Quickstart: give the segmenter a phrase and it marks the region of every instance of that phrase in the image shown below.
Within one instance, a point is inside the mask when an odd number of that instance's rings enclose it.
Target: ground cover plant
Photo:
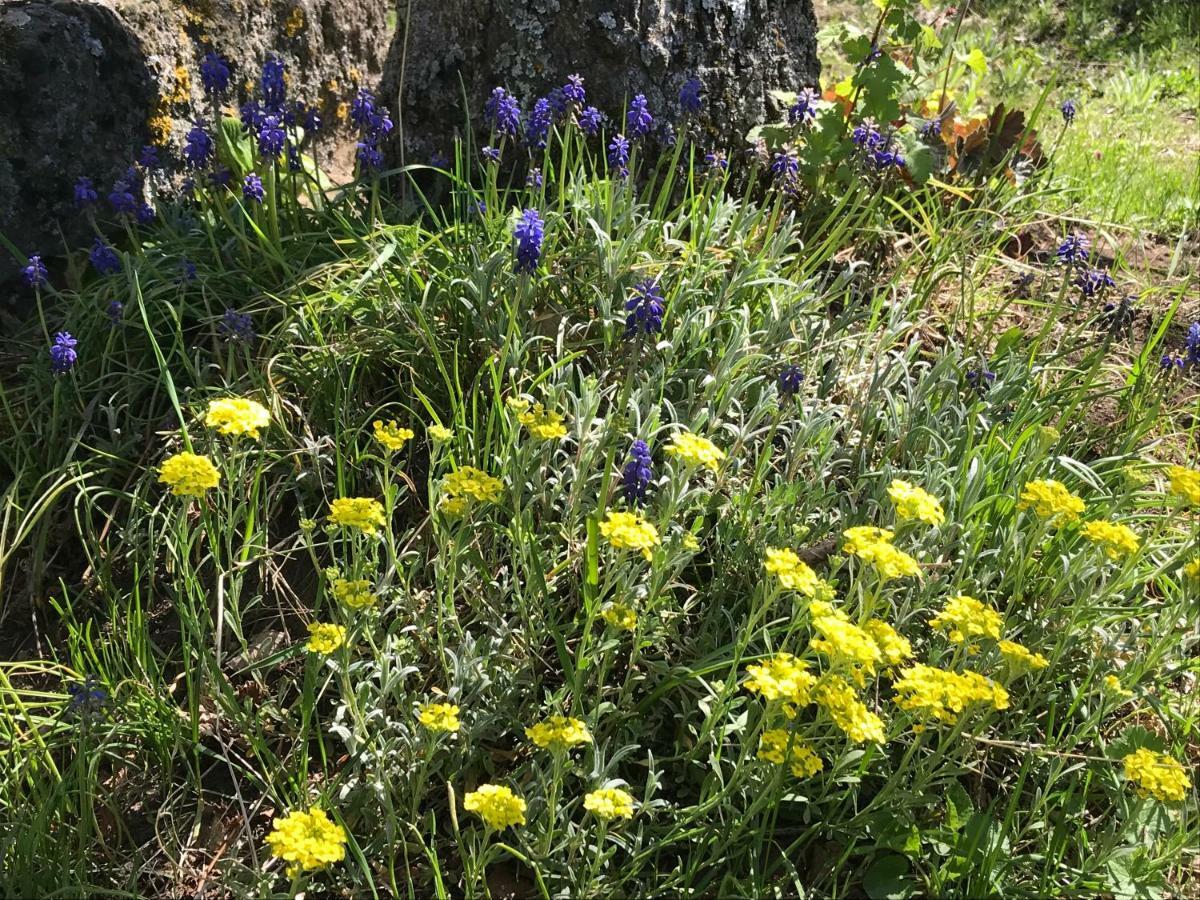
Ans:
[[[0,444],[0,589],[9,661],[1,663],[0,888],[5,894],[468,897],[1163,895],[1195,891],[1196,599],[1200,584],[1192,379],[1200,359],[1200,327],[1176,319],[1195,299],[1185,251],[1187,218],[1148,207],[1182,262],[1152,286],[1129,259],[1099,206],[1075,210],[1082,191],[1058,152],[1090,109],[1047,81],[1012,104],[963,18],[888,2],[861,26],[829,29],[830,74],[823,85],[780,85],[780,118],[757,129],[749,152],[705,143],[703,83],[690,80],[674,110],[591,108],[584,73],[538,98],[478,97],[482,140],[400,173],[381,171],[394,124],[380,100],[363,90],[347,113],[359,133],[355,181],[332,186],[310,154],[319,124],[293,105],[279,60],[265,60],[254,100],[236,117],[196,125],[173,177],[149,149],[113,189],[79,183],[80,214],[120,222],[123,241],[100,238],[53,277],[37,256],[20,260],[37,319],[4,346]],[[186,176],[185,200],[144,207],[142,188]],[[230,73],[210,56],[197,73],[219,101]]]

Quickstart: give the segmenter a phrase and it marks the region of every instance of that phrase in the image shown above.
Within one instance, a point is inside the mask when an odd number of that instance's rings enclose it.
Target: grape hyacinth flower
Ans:
[[[547,99],[552,112],[552,117],[553,121],[557,122],[565,120],[572,107],[572,105],[565,95],[561,87],[556,87],[549,92]]]
[[[577,74],[568,75],[567,82],[561,87],[561,94],[565,100],[581,108],[586,103],[586,95],[583,77]]]
[[[75,349],[77,342],[70,333],[65,331],[56,333],[49,351],[52,374],[61,375],[70,371],[77,362],[77,354]]]
[[[429,161],[429,165],[434,168],[443,169],[448,169],[450,164],[449,158],[445,154],[440,151],[434,151],[431,155]]]
[[[373,138],[368,137],[356,143],[356,157],[364,170],[380,170],[384,164],[383,153]]]
[[[499,148],[488,146],[486,146],[481,149],[481,155],[487,162],[496,163],[500,162],[501,154]]]
[[[549,131],[552,121],[552,112],[550,101],[546,98],[539,98],[534,104],[526,126],[525,137],[526,144],[537,149],[542,149],[546,147]]]
[[[200,64],[199,69],[202,84],[206,92],[213,95],[220,95],[228,89],[230,78],[230,70],[228,65],[222,57],[214,51],[207,52]]]
[[[527,208],[514,228],[513,234],[517,243],[515,268],[517,272],[534,273],[539,265],[544,235],[544,221],[535,209]]]
[[[375,96],[368,88],[360,88],[351,102],[349,116],[352,123],[363,130],[369,129],[372,118],[376,115]]]
[[[685,81],[680,90],[679,97],[679,102],[682,114],[686,116],[699,114],[703,104],[702,93],[704,89],[703,83],[697,78],[693,77]]]
[[[107,308],[106,313],[112,326],[115,327],[121,324],[124,314],[124,304],[119,301],[114,299],[110,303]]]
[[[94,187],[92,179],[82,175],[74,184],[73,193],[74,204],[78,208],[83,208],[95,204],[98,199],[98,195]]]
[[[801,124],[806,125],[810,124],[815,120],[819,95],[814,89],[806,87],[799,92],[796,101],[789,110],[788,115],[790,124]]]
[[[226,187],[230,184],[233,174],[231,170],[224,166],[219,166],[209,173],[209,180],[213,187],[218,188]]]
[[[1186,355],[1185,361],[1188,366],[1200,365],[1200,322],[1194,322],[1189,328],[1185,341]]]
[[[242,191],[244,199],[249,202],[258,203],[262,203],[265,196],[265,189],[261,179],[255,172],[250,172],[244,178]]]
[[[626,115],[627,127],[631,139],[636,140],[648,134],[653,126],[654,120],[653,116],[649,113],[647,100],[644,94],[637,94],[631,101]]]
[[[527,175],[525,183],[526,188],[536,190],[542,188],[544,181],[541,169],[536,167],[530,169]]]
[[[724,153],[719,150],[712,150],[704,155],[704,164],[708,174],[723,172],[728,169],[728,161]]]
[[[966,379],[970,387],[975,390],[980,397],[983,397],[996,378],[996,374],[984,367],[980,370],[971,369],[966,372]]]
[[[656,137],[660,145],[664,147],[673,147],[676,142],[676,133],[674,127],[670,122],[662,121],[659,126]]]
[[[1072,283],[1081,290],[1082,297],[1089,300],[1100,294],[1109,287],[1115,286],[1115,282],[1105,269],[1088,269],[1081,272]]]
[[[634,441],[631,446],[629,458],[623,469],[621,486],[626,502],[631,505],[645,502],[648,488],[653,478],[652,459],[649,447],[645,442],[639,439]]]
[[[251,316],[239,312],[231,308],[227,308],[218,324],[218,332],[225,339],[229,341],[248,343],[256,337]]]
[[[89,253],[89,261],[99,275],[114,274],[121,271],[121,259],[114,249],[104,241],[102,237],[97,236]]]
[[[286,133],[279,116],[269,114],[262,119],[258,132],[258,145],[260,154],[267,159],[277,159],[283,149],[286,142]]]
[[[214,147],[213,139],[201,125],[197,124],[186,134],[183,152],[184,159],[191,168],[198,169],[205,167],[213,155]]]
[[[311,135],[315,135],[321,131],[323,126],[323,121],[320,115],[319,109],[314,105],[305,108],[302,122],[305,132]]]
[[[252,99],[242,105],[239,111],[239,117],[244,130],[251,135],[256,134],[267,113],[259,101]]]
[[[578,123],[581,130],[585,135],[594,136],[598,134],[603,124],[604,116],[595,106],[587,106],[580,114],[578,118]]]
[[[131,186],[124,180],[117,180],[107,198],[110,205],[117,215],[134,215],[137,211],[137,201],[131,191]]]
[[[48,282],[48,270],[39,254],[33,254],[28,257],[28,264],[21,270],[23,279],[26,285],[31,288],[45,287]]]
[[[1073,99],[1065,99],[1060,106],[1060,111],[1065,125],[1070,125],[1076,116],[1077,111],[1077,107]]]
[[[69,696],[67,711],[71,716],[85,721],[100,716],[104,711],[109,699],[109,694],[100,686],[96,675],[88,675],[82,682],[74,681],[68,682],[66,689]]]
[[[263,64],[260,84],[264,105],[273,110],[281,111],[286,100],[285,63],[279,56],[271,56]]]
[[[777,387],[780,394],[788,398],[793,397],[799,393],[805,376],[800,366],[796,365],[787,365],[780,373],[777,380]]]
[[[784,151],[776,152],[770,168],[774,179],[778,181],[791,181],[798,175],[799,167],[799,160],[794,150],[789,148]]]
[[[632,296],[624,303],[627,312],[625,337],[632,337],[638,334],[651,334],[661,332],[665,307],[665,301],[658,286],[657,280],[647,279],[634,286]]]
[[[1056,250],[1056,256],[1061,263],[1068,265],[1082,264],[1088,262],[1090,250],[1090,242],[1087,236],[1079,232],[1066,237]]]
[[[137,161],[139,165],[146,169],[158,169],[162,166],[158,149],[155,145],[144,145],[141,150]]]
[[[904,159],[899,150],[893,149],[880,149],[871,154],[870,159],[871,163],[879,172],[892,166],[900,168],[904,166]]]
[[[520,107],[516,100],[503,87],[495,87],[485,105],[485,121],[489,121],[498,133],[512,137],[516,137],[519,132],[521,115]]]
[[[873,151],[885,142],[872,120],[866,119],[855,128],[851,135],[851,141],[857,147]]]
[[[1160,368],[1165,371],[1171,372],[1184,370],[1184,358],[1169,352],[1163,355],[1160,360]]]
[[[630,148],[630,143],[623,135],[617,134],[609,144],[607,158],[610,166],[622,179],[628,175],[628,167]]]
[[[147,203],[143,202],[138,205],[136,213],[136,219],[139,224],[143,225],[147,225],[155,221],[157,214],[155,208]]]
[[[185,257],[180,263],[181,276],[180,280],[185,282],[194,281],[197,277],[197,269],[195,263]]]
[[[294,173],[300,173],[303,169],[302,160],[298,149],[290,140],[285,147],[285,153],[289,172]]]

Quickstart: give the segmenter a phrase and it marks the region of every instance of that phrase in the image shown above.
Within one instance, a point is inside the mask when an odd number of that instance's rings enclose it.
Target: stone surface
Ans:
[[[448,152],[453,135],[464,128],[464,90],[474,124],[479,125],[484,101],[493,86],[503,86],[520,97],[524,110],[574,72],[584,76],[590,102],[623,124],[624,103],[635,94],[644,93],[654,114],[677,117],[679,89],[689,77],[700,77],[707,91],[702,125],[712,146],[735,150],[743,146],[746,131],[778,112],[767,93],[773,89],[795,89],[817,83],[816,24],[812,0],[523,0],[442,0],[436,3],[412,2],[411,10],[400,0],[398,30],[388,58],[380,94],[395,109],[402,90],[402,123],[408,160],[423,162],[433,152]]]
[[[90,241],[90,224],[72,208],[72,185],[79,176],[92,177],[102,198],[145,143],[163,145],[165,156],[177,158],[184,135],[195,119],[212,120],[213,112],[203,93],[198,66],[207,50],[215,50],[231,62],[233,92],[225,99],[231,110],[250,93],[266,55],[277,52],[287,63],[289,96],[321,105],[328,124],[343,120],[356,84],[376,84],[390,43],[387,0],[101,0],[96,2],[0,0],[0,232],[24,254],[36,251],[52,256],[62,253],[64,234],[70,247]],[[0,282],[15,268],[0,264]]]

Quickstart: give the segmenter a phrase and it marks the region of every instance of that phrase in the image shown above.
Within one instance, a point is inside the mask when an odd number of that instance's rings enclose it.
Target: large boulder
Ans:
[[[211,120],[214,113],[203,92],[198,66],[207,51],[214,50],[231,63],[232,89],[224,100],[231,108],[248,96],[269,53],[279,54],[287,66],[289,95],[321,107],[329,124],[344,120],[348,102],[357,85],[375,86],[392,37],[388,28],[389,0],[193,0],[150,2],[143,0],[49,0],[0,0],[0,232],[23,253],[38,251],[52,256],[62,249],[61,227],[69,244],[87,239],[88,224],[72,210],[72,185],[79,176],[92,177],[102,196],[146,144],[160,145],[165,157],[177,156],[184,135],[196,119]]]
[[[690,77],[704,82],[706,103],[702,122],[712,146],[735,150],[744,145],[744,134],[777,112],[768,93],[773,89],[793,89],[816,84],[819,73],[813,0],[532,0],[441,0],[435,3],[400,4],[399,27],[387,62],[381,92],[391,104],[400,96],[407,160],[423,162],[429,154],[448,151],[452,138],[465,127],[464,90],[477,126],[484,101],[493,86],[502,86],[522,99],[526,112],[534,99],[563,84],[567,76],[576,72],[585,78],[590,102],[618,121],[625,102],[635,94],[644,93],[654,114],[673,118],[679,113],[679,90]]]

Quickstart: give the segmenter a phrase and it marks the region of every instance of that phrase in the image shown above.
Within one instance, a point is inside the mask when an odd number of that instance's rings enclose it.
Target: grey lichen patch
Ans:
[[[520,98],[525,109],[575,72],[585,76],[589,99],[616,121],[623,120],[622,104],[635,93],[644,93],[655,115],[671,117],[678,109],[678,89],[689,76],[701,72],[709,102],[702,126],[716,144],[732,150],[742,146],[744,134],[767,115],[768,91],[814,83],[819,75],[815,40],[816,24],[810,0],[612,0],[443,0],[412,6],[403,101],[406,138],[417,156],[445,146],[468,118],[461,105],[465,87],[473,122],[479,123],[483,102],[493,86],[504,86]],[[404,33],[399,33],[389,56],[382,93],[392,98],[398,93]],[[462,48],[452,57],[447,47]]]

